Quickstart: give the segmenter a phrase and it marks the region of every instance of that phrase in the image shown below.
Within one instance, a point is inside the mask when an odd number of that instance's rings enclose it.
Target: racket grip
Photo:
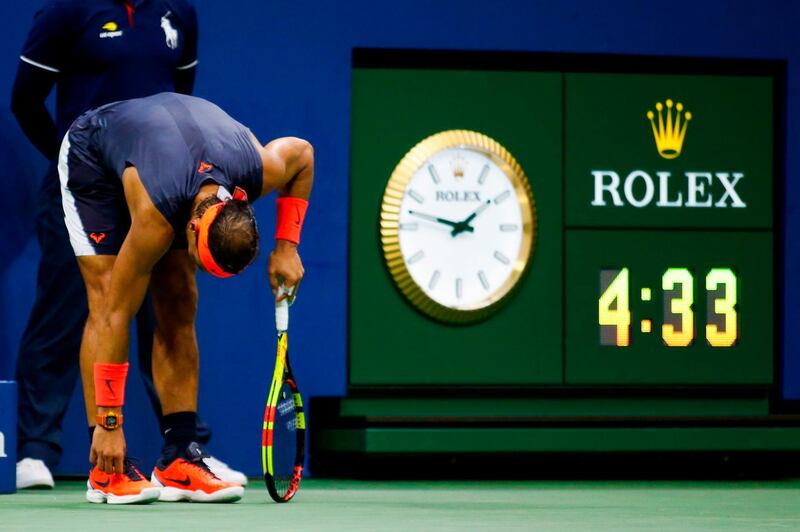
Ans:
[[[279,332],[288,330],[289,314],[289,298],[285,298],[276,304],[275,309],[275,316],[276,328]],[[289,293],[289,291],[281,284],[278,290],[278,296]]]

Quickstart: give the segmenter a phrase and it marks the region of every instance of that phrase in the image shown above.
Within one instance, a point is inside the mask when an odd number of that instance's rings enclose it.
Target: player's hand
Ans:
[[[270,254],[268,270],[271,289],[277,297],[279,284],[283,282],[285,288],[289,289],[296,286],[304,276],[304,269],[295,244],[287,240],[277,240],[275,249]],[[275,299],[279,301],[287,297],[287,294],[282,294]]]
[[[126,452],[126,445],[122,427],[112,430],[107,430],[100,427],[96,427],[93,434],[92,442],[90,452],[90,462],[94,465],[98,466],[101,470],[109,474],[119,474],[123,473],[123,463]]]

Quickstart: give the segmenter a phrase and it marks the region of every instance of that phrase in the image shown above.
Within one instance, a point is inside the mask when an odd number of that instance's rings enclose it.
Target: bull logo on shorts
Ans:
[[[88,236],[96,243],[94,244],[99,244],[105,239],[107,235],[103,232],[99,233],[91,232]]]

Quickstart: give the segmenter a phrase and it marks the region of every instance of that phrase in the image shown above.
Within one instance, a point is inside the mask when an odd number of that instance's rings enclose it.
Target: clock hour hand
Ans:
[[[466,231],[474,232],[474,228],[470,224],[476,217],[488,207],[492,200],[487,200],[481,205],[472,213],[464,220],[455,224],[451,233],[455,237],[460,233]]]
[[[408,213],[414,216],[430,221],[447,225],[454,228],[458,226],[458,222],[456,222],[416,211],[410,210],[409,209]]]

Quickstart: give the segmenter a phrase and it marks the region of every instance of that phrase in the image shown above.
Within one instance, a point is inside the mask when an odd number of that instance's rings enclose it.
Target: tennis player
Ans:
[[[238,274],[254,260],[259,246],[259,235],[250,201],[274,191],[278,191],[276,241],[269,260],[269,283],[276,292],[280,278],[289,287],[296,285],[305,273],[297,249],[313,180],[313,149],[308,142],[295,138],[280,138],[262,146],[250,131],[211,102],[170,92],[149,97],[113,103],[85,113],[74,122],[62,143],[58,166],[66,225],[88,293],[89,314],[81,347],[82,360],[93,360],[94,364],[81,364],[86,398],[89,426],[96,425],[90,451],[91,469],[86,497],[90,502],[119,504],[164,501],[226,502],[240,499],[244,487],[218,479],[208,468],[195,438],[198,379],[198,349],[194,325],[198,297],[195,281],[196,267],[220,278]],[[128,327],[149,288],[157,319],[153,345],[154,382],[165,413],[164,448],[148,482],[126,457],[122,410],[127,370]]]

